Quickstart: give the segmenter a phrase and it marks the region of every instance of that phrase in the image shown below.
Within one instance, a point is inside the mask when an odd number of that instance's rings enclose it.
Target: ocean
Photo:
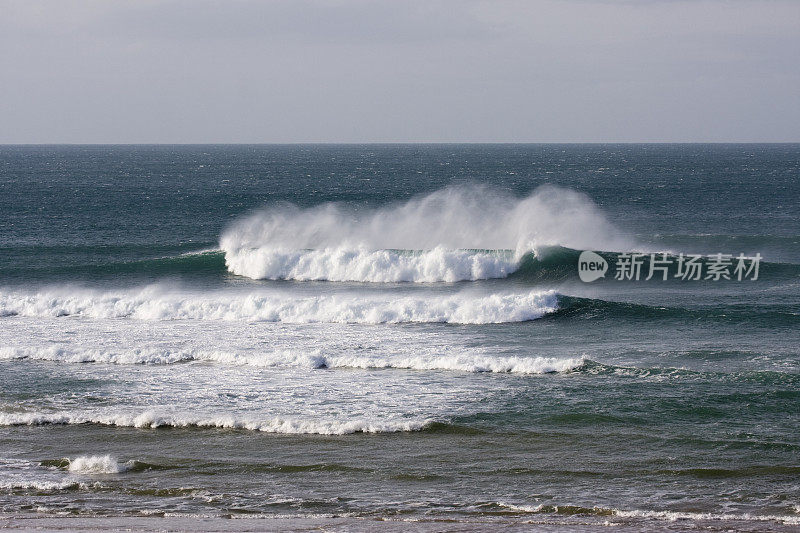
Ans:
[[[250,145],[0,146],[0,525],[19,527],[246,529],[295,528],[452,530],[541,527],[552,531],[679,528],[797,530],[800,520],[800,144],[625,145]],[[594,251],[597,279],[581,281],[585,251]]]

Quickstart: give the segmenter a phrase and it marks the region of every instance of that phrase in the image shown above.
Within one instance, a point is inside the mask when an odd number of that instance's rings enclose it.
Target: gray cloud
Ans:
[[[51,2],[0,0],[0,142],[200,142],[521,141],[800,141],[800,68],[800,2],[775,0],[751,1],[722,0],[625,2],[608,0],[368,2],[361,0],[317,1],[228,1]]]

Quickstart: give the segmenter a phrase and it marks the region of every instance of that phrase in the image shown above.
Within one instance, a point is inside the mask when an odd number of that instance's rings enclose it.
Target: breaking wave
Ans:
[[[205,428],[238,429],[271,433],[339,435],[357,433],[387,433],[420,430],[433,421],[428,419],[412,420],[408,419],[352,420],[317,420],[279,417],[264,419],[250,418],[227,415],[207,415],[160,413],[151,410],[139,413],[123,413],[109,414],[70,412],[66,413],[18,413],[12,414],[0,413],[0,426],[15,426],[99,424],[107,426],[145,428]]]
[[[516,270],[518,262],[511,251],[499,250],[453,250],[438,246],[431,250],[373,250],[360,246],[356,248],[342,247],[308,250],[275,249],[263,247],[241,250],[235,253],[226,253],[226,263],[232,273],[256,279],[311,281],[405,282],[449,282],[468,281],[506,277]]]
[[[257,279],[287,279],[301,281],[387,281],[450,282],[511,277],[517,280],[532,282],[577,280],[577,262],[582,250],[552,245],[543,245],[520,255],[513,249],[448,249],[441,246],[430,250],[380,250],[336,248],[317,250],[265,250],[256,248],[242,253],[252,258],[265,253],[265,261],[255,260],[247,267]],[[226,253],[218,249],[203,249],[198,251],[134,260],[120,259],[98,264],[46,265],[28,265],[16,268],[0,268],[0,276],[24,278],[29,281],[39,278],[51,279],[55,276],[62,279],[89,275],[93,278],[146,275],[171,276],[206,276],[217,278],[232,274],[226,265]],[[759,279],[796,279],[800,273],[800,265],[793,263],[769,262],[762,260],[760,264]],[[668,271],[669,282],[681,282],[676,276],[678,256],[675,252],[665,252],[671,265]],[[616,264],[621,252],[594,249],[612,265]],[[281,276],[266,276],[255,272],[258,268],[264,272],[275,268],[275,261],[284,265]],[[642,258],[642,282],[648,276],[649,252],[638,251],[646,254]],[[699,261],[705,265],[709,260],[705,257]],[[657,275],[654,282],[664,283]],[[609,280],[605,279],[596,280],[598,284]]]
[[[561,505],[543,504],[533,505],[515,504],[503,502],[491,502],[482,505],[482,510],[486,511],[516,514],[552,514],[564,516],[592,516],[612,518],[656,520],[670,522],[684,521],[731,522],[772,522],[795,525],[800,524],[800,517],[788,515],[761,515],[748,513],[675,511],[667,510],[627,510],[599,507],[588,507],[572,505]]]
[[[320,353],[299,353],[287,351],[242,354],[218,351],[137,349],[122,351],[94,349],[76,351],[57,347],[37,348],[0,347],[0,360],[25,359],[80,363],[167,365],[194,361],[260,367],[293,367],[313,369],[355,368],[374,369],[438,370],[472,372],[539,374],[570,371],[581,367],[585,362],[585,358],[523,357],[511,357],[464,354],[445,356],[432,355],[398,356],[325,355]]]
[[[275,205],[240,219],[223,232],[220,243],[228,270],[235,274],[257,279],[272,279],[383,282],[450,282],[505,277],[516,270],[522,257],[544,246],[561,246],[590,249],[626,249],[630,246],[588,197],[575,191],[549,186],[540,187],[527,197],[520,199],[483,187],[473,186],[440,190],[393,206],[361,211],[332,203],[304,209],[287,203]]]
[[[126,472],[130,465],[126,463],[119,463],[116,459],[109,455],[103,456],[81,456],[67,460],[67,470],[72,473],[77,474],[86,474],[90,475],[97,474],[114,474]]]
[[[794,525],[800,525],[800,517],[783,515],[761,515],[746,513],[739,514],[733,513],[729,513],[666,511],[638,510],[613,510],[613,515],[625,518],[639,518],[652,519],[672,522],[679,521],[710,521],[733,522],[775,522]]]
[[[54,317],[73,316],[96,318],[128,318],[144,320],[238,320],[295,323],[353,323],[368,324],[391,323],[445,323],[478,324],[516,322],[534,320],[557,309],[557,294],[552,291],[537,291],[476,295],[465,292],[449,295],[394,296],[390,295],[351,294],[323,296],[298,296],[273,293],[234,293],[219,291],[211,293],[182,292],[155,285],[141,289],[102,292],[83,289],[60,288],[32,293],[0,290],[0,316]]]
[[[88,488],[84,483],[80,483],[73,479],[69,479],[54,481],[31,479],[11,479],[13,480],[0,481],[0,490],[13,491],[11,492],[20,491],[52,492],[83,489]]]

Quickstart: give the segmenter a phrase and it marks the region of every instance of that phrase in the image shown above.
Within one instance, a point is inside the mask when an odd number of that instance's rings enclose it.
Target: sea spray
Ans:
[[[256,279],[279,279],[378,282],[448,282],[505,277],[515,271],[522,256],[543,246],[602,249],[627,249],[630,245],[588,197],[576,191],[550,186],[540,187],[523,199],[483,186],[449,187],[405,202],[376,209],[361,209],[330,203],[304,209],[287,203],[273,205],[239,219],[223,232],[220,242],[229,272]]]

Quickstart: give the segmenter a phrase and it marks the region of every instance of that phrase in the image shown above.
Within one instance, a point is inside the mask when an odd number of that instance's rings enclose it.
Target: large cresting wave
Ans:
[[[437,191],[399,204],[373,209],[362,209],[330,203],[308,208],[287,204],[274,205],[238,220],[223,232],[220,242],[229,272],[255,279],[315,280],[373,282],[451,282],[505,277],[517,270],[523,256],[546,246],[561,246],[579,249],[627,249],[629,245],[596,205],[583,193],[551,186],[540,187],[527,197],[520,198],[480,186],[465,186]]]

